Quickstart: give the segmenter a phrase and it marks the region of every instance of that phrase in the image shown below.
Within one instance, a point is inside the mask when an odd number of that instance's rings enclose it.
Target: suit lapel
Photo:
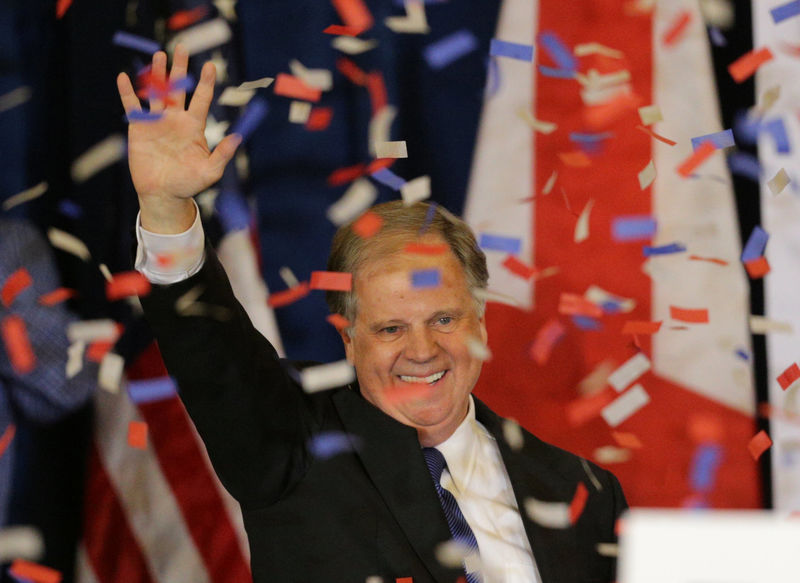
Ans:
[[[369,403],[354,390],[344,390],[334,394],[333,401],[347,432],[360,437],[362,442],[358,454],[370,478],[375,485],[415,551],[436,581],[454,581],[463,571],[443,567],[435,557],[435,547],[451,538],[445,517],[422,454],[415,429],[399,423]]]

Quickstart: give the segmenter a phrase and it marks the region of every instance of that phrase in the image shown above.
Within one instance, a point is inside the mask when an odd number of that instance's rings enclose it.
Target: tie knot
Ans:
[[[447,465],[444,456],[438,449],[431,447],[426,447],[422,449],[424,457],[430,473],[437,485],[440,481],[443,470]]]

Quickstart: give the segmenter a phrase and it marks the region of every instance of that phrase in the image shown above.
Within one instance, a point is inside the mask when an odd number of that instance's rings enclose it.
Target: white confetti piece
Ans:
[[[86,345],[86,342],[82,341],[77,341],[70,344],[67,349],[67,360],[65,368],[65,375],[68,379],[72,378],[82,370],[83,366],[83,356]]]
[[[599,90],[611,88],[626,84],[631,80],[631,75],[629,70],[621,70],[606,74],[602,74],[594,69],[590,69],[586,75],[580,73],[576,73],[576,78],[581,85],[588,89]]]
[[[590,214],[594,204],[594,200],[590,199],[587,203],[577,221],[574,232],[574,242],[579,243],[585,241],[589,235],[589,226]]]
[[[0,96],[0,112],[3,112],[7,110],[12,109],[27,102],[31,97],[33,93],[31,88],[28,86],[20,86]]]
[[[118,331],[116,323],[110,319],[99,319],[95,320],[87,320],[71,323],[67,328],[67,336],[70,343],[81,341],[86,342],[92,342],[97,340],[108,341],[116,340],[118,336]]]
[[[76,237],[70,234],[55,228],[51,227],[47,232],[48,239],[53,247],[59,249],[76,256],[85,261],[89,260],[91,255],[88,249],[84,243]]]
[[[659,105],[650,105],[641,107],[638,109],[639,115],[643,125],[647,126],[664,120]]]
[[[538,524],[547,528],[560,529],[564,529],[570,527],[570,521],[569,504],[562,502],[547,502],[538,500],[534,498],[527,498],[524,502],[525,511],[529,518]]]
[[[435,550],[436,559],[444,566],[451,568],[458,568],[462,566],[467,556],[471,554],[471,548],[465,544],[452,539],[438,545]]]
[[[168,45],[168,50],[171,54],[178,43],[182,44],[189,55],[192,55],[209,50],[224,44],[229,41],[232,35],[230,27],[224,19],[217,18],[212,20],[193,26],[179,33],[172,38]]]
[[[306,123],[311,112],[312,107],[310,103],[301,101],[293,101],[290,103],[289,116],[289,120],[291,123],[304,124]]]
[[[376,158],[406,158],[408,157],[406,141],[384,141],[375,143]]]
[[[611,445],[608,445],[595,449],[593,456],[596,462],[602,464],[624,463],[630,459],[632,455],[630,450]]]
[[[651,369],[651,361],[642,353],[637,353],[616,369],[608,378],[608,383],[618,392],[622,391],[647,371]]]
[[[217,104],[225,106],[238,107],[247,105],[251,99],[255,96],[256,90],[254,89],[242,89],[239,87],[226,87],[218,99]]]
[[[597,552],[602,556],[611,557],[617,557],[619,553],[619,545],[615,543],[597,543],[596,548]]]
[[[471,356],[481,361],[487,361],[492,358],[492,354],[488,346],[479,339],[474,337],[469,337],[466,341],[468,351]]]
[[[778,172],[772,179],[767,182],[767,186],[768,186],[773,195],[777,195],[781,193],[790,182],[790,179],[784,168],[781,168]]]
[[[112,393],[117,393],[118,391],[124,368],[124,358],[116,353],[108,352],[104,356],[101,362],[98,373],[98,385],[102,388]]]
[[[376,145],[381,142],[388,142],[392,123],[397,113],[397,109],[393,106],[385,105],[370,118],[368,130],[370,154],[373,157],[378,158]]]
[[[351,364],[345,360],[335,362],[306,368],[300,372],[301,382],[303,388],[306,393],[312,393],[342,386],[354,381],[356,377],[355,370]]]
[[[44,553],[44,540],[40,532],[35,528],[31,526],[11,526],[0,529],[0,563],[6,563],[18,559],[22,559],[35,562],[41,559]]]
[[[93,146],[73,161],[71,168],[71,175],[73,180],[78,183],[84,182],[105,168],[123,159],[126,154],[126,142],[124,137],[119,134],[112,134]]]
[[[553,171],[552,173],[543,187],[542,194],[546,195],[550,193],[555,184],[558,175],[558,171]]]
[[[624,59],[624,52],[611,48],[596,42],[582,44],[576,45],[573,51],[576,56],[586,56],[594,54],[599,54],[613,58]]]
[[[365,583],[384,583],[384,579],[380,576],[372,575],[373,576],[368,576],[365,581]]]
[[[369,208],[377,197],[377,189],[370,181],[365,178],[359,178],[351,184],[342,197],[328,208],[326,214],[327,218],[334,224],[339,226],[348,222],[358,217],[368,208]]]
[[[430,32],[426,16],[424,3],[419,0],[405,0],[406,16],[395,16],[387,17],[384,21],[386,26],[395,33],[418,34],[425,34]]]
[[[408,206],[417,202],[428,199],[431,193],[430,177],[428,175],[424,175],[406,182],[401,188],[401,195],[405,205]]]
[[[244,90],[252,90],[262,88],[268,88],[273,82],[275,78],[269,77],[265,77],[258,79],[244,82],[239,85],[237,89]]]
[[[793,326],[788,322],[773,320],[763,316],[754,315],[750,315],[749,322],[750,330],[752,334],[765,334],[773,332],[788,333],[793,333]]]
[[[284,266],[279,269],[279,274],[287,286],[289,288],[293,288],[299,285],[299,281],[291,269],[287,266]]]
[[[324,91],[328,91],[332,88],[333,82],[333,77],[330,70],[321,68],[317,69],[310,69],[305,67],[301,62],[296,59],[292,59],[289,63],[290,70],[293,75],[303,81],[306,85]]]
[[[3,201],[2,207],[4,211],[6,211],[16,206],[37,198],[46,192],[48,188],[47,182],[41,182],[34,186],[9,197]]]
[[[645,390],[640,384],[636,384],[631,388],[604,408],[600,413],[609,426],[615,427],[622,423],[650,401],[650,397]]]
[[[584,294],[584,297],[593,303],[602,306],[608,304],[614,304],[620,312],[627,313],[631,311],[635,308],[636,304],[635,300],[615,295],[595,285],[591,285]]]
[[[653,160],[650,160],[646,167],[638,173],[638,178],[641,191],[645,189],[652,184],[656,177],[656,169]]]
[[[504,439],[511,449],[515,451],[521,450],[524,444],[524,437],[521,426],[514,419],[504,419],[502,425],[502,430]]]
[[[345,36],[337,36],[330,42],[333,48],[349,55],[357,55],[368,51],[376,47],[378,44],[377,40],[371,39],[368,40],[355,37]]]
[[[734,24],[735,14],[734,8],[730,0],[700,0],[699,6],[703,20],[707,25],[717,27],[723,29],[728,29]]]
[[[223,139],[230,124],[230,121],[217,121],[213,115],[209,115],[206,122],[206,127],[204,133],[208,146],[211,149],[215,148]],[[199,200],[200,195],[198,195]]]
[[[105,280],[108,282],[112,281],[113,277],[109,269],[106,264],[102,263],[100,263],[98,267]]]
[[[556,130],[558,126],[554,123],[536,119],[527,108],[521,108],[518,112],[518,114],[530,127],[536,131],[547,135]]]
[[[757,108],[757,114],[762,115],[768,111],[780,97],[781,91],[781,85],[775,85],[764,91],[761,97],[761,102]]]

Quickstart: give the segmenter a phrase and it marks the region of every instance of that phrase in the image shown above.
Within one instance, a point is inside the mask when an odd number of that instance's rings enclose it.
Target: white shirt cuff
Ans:
[[[172,284],[189,278],[200,270],[204,262],[204,233],[197,204],[195,203],[195,221],[187,231],[177,234],[158,234],[146,230],[141,226],[140,213],[136,215],[136,225],[137,247],[134,268],[141,273],[153,284]]]

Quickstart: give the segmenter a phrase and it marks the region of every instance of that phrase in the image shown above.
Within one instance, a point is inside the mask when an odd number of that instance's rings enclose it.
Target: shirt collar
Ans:
[[[480,424],[476,421],[474,401],[470,394],[469,399],[467,415],[450,437],[436,447],[443,455],[447,463],[447,468],[455,487],[461,491],[465,490],[475,464],[478,453],[479,443],[479,431],[485,431]]]

